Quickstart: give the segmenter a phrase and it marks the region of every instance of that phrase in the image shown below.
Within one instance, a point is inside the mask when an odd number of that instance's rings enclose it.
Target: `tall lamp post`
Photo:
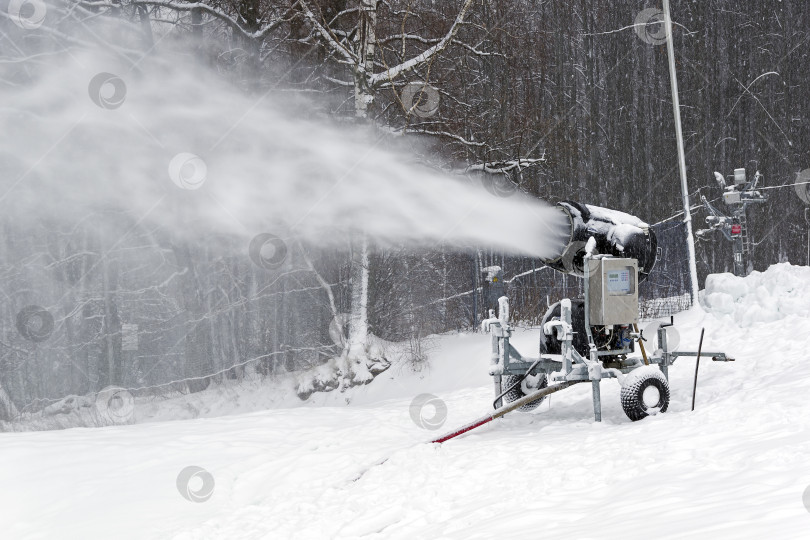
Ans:
[[[699,288],[697,274],[695,244],[692,225],[683,138],[679,100],[671,17],[669,0],[663,0],[663,9],[665,17],[665,25],[673,106],[678,150],[679,167],[684,214],[684,221],[686,225],[690,278],[692,285],[692,300],[693,304],[697,301]]]

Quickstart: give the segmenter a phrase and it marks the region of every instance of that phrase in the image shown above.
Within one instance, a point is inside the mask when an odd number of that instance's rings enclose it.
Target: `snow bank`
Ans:
[[[792,315],[803,318],[810,318],[810,267],[792,265],[788,263],[780,263],[772,266],[764,272],[754,272],[746,277],[738,277],[728,273],[708,275],[706,282],[703,303],[705,309],[719,318],[730,317],[740,326],[746,328],[760,322],[779,320]]]

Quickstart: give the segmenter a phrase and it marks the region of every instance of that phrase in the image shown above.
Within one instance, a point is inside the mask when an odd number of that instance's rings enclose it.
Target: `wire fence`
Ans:
[[[686,234],[686,224],[682,221],[656,224],[653,228],[656,235],[660,252],[657,262],[647,279],[639,287],[640,317],[644,319],[652,319],[670,316],[687,309],[693,304]]]

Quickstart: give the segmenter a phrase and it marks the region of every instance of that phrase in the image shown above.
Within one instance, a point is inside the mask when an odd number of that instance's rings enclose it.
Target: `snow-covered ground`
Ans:
[[[806,404],[810,382],[810,268],[779,265],[741,281],[727,276],[710,280],[705,294],[706,306],[675,316],[682,350],[696,349],[701,326],[706,328],[704,350],[726,350],[737,362],[701,361],[696,411],[689,412],[695,359],[680,359],[671,370],[672,401],[668,412],[633,424],[622,413],[616,381],[602,384],[603,423],[593,422],[589,388],[584,384],[554,395],[533,413],[515,413],[441,446],[421,442],[481,415],[491,406],[492,392],[487,370],[488,338],[482,335],[448,335],[435,338],[429,369],[416,373],[404,364],[395,365],[367,387],[312,396],[309,403],[296,405],[286,397],[272,410],[168,422],[150,422],[118,427],[0,434],[0,538],[119,539],[170,538],[186,539],[383,538],[805,538],[810,530],[810,513],[801,500],[810,482],[810,407]],[[447,419],[437,432],[421,428],[412,420],[409,408],[414,396],[433,393],[447,405]],[[208,471],[191,479],[190,490],[202,497],[214,481],[209,500],[190,502],[178,491],[178,474],[191,465]],[[512,342],[527,355],[535,353],[539,334],[534,330],[518,330]],[[214,402],[193,404],[194,415],[216,414],[227,406]],[[259,397],[242,398],[245,411]],[[388,461],[366,469],[386,456]]]

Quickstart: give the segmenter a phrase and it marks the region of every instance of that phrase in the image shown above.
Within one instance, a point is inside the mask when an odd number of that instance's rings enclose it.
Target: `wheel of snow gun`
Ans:
[[[518,385],[507,393],[504,398],[507,403],[513,402],[533,392],[548,387],[548,381],[545,374],[529,375]],[[545,398],[541,397],[538,399],[530,402],[518,408],[521,411],[531,411],[537,408]],[[505,377],[503,385],[504,388],[509,388],[517,382],[520,378],[520,376],[510,375]]]
[[[629,373],[622,384],[621,393],[621,401],[624,412],[633,421],[637,421],[649,415],[653,415],[662,412],[666,412],[670,399],[670,392],[667,380],[657,366],[642,366]]]

